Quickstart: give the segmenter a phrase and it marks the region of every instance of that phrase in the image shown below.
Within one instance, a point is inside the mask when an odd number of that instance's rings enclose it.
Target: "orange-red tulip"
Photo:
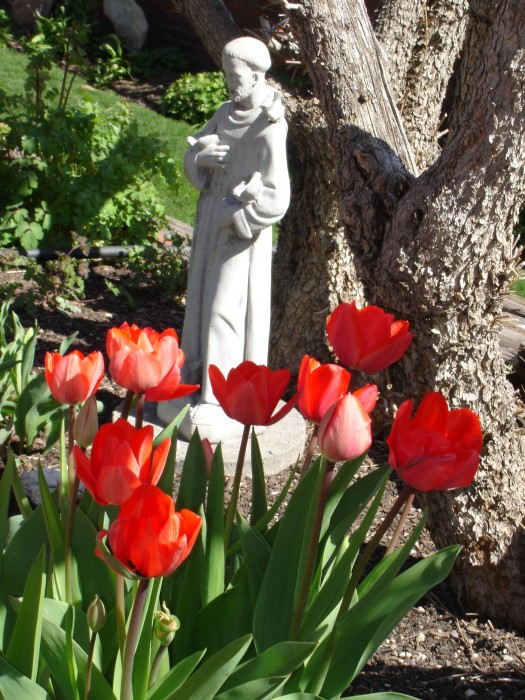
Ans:
[[[177,334],[172,328],[159,333],[148,327],[141,329],[135,325],[124,323],[118,328],[111,328],[107,334],[106,347],[110,362],[109,370],[116,383],[137,394],[144,394],[147,401],[166,401],[184,396],[198,390],[198,385],[182,385],[180,370],[184,362],[184,354],[179,347]]]
[[[186,559],[194,545],[202,525],[202,518],[187,509],[176,512],[173,501],[170,497],[154,485],[141,485],[123,505],[118,515],[109,528],[109,542],[114,556],[134,573],[147,578],[169,576]]]
[[[413,401],[407,400],[399,407],[387,442],[390,448],[389,463],[405,483],[420,491],[431,491],[464,487],[471,484],[479,465],[479,459],[482,446],[482,435],[478,416],[469,409],[461,409],[449,410],[446,400],[439,392],[429,392],[423,399],[412,419]]]
[[[321,364],[315,359],[305,355],[302,360],[299,371],[298,380],[298,391],[299,395],[298,408],[304,418],[315,423],[319,424],[327,410],[340,398],[347,392],[351,376],[349,372],[342,367],[334,364]]]
[[[354,459],[365,453],[369,448],[372,442],[371,427],[371,420],[368,414],[375,405],[377,397],[377,387],[373,385],[368,385],[358,392],[346,394],[328,409],[319,425],[318,440],[319,448],[324,456],[331,462],[344,461]]]
[[[231,418],[245,425],[263,425],[267,426],[275,423],[287,414],[297,401],[297,395],[285,404],[276,414],[272,415],[290,380],[290,373],[286,370],[271,370],[264,365],[257,365],[250,361],[245,361],[229,371],[226,379],[217,366],[210,365],[208,369],[212,390],[224,412]]]
[[[120,505],[131,496],[133,492],[143,484],[156,484],[161,476],[169,451],[171,441],[168,437],[153,451],[153,427],[149,425],[138,429],[120,417],[115,423],[103,424],[95,437],[89,459],[79,447],[75,445],[73,453],[77,474],[95,500],[102,505]]]
[[[398,361],[404,354],[412,339],[408,321],[394,321],[394,316],[375,306],[367,306],[359,310],[355,302],[339,304],[327,320],[327,333],[335,353],[342,363],[349,367],[369,373],[378,372]]]
[[[47,352],[44,359],[46,381],[53,397],[61,403],[74,404],[85,401],[88,397],[95,393],[103,379],[104,371],[104,361],[102,353],[97,351],[84,356],[79,350],[74,350],[70,353],[63,356],[57,353]]]

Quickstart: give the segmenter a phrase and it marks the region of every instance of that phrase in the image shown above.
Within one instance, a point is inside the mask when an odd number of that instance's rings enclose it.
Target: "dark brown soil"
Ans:
[[[525,644],[523,636],[510,630],[499,628],[489,620],[479,618],[474,612],[461,606],[446,581],[424,598],[388,638],[352,686],[351,691],[354,695],[385,691],[405,693],[422,699],[465,698],[525,699]],[[142,326],[151,326],[157,330],[173,326],[180,334],[184,310],[182,300],[163,301],[160,294],[143,290],[134,296],[134,307],[130,309],[124,297],[110,295],[104,283],[105,276],[119,283],[119,275],[112,266],[100,264],[91,269],[87,284],[86,300],[76,303],[77,309],[69,313],[39,310],[35,315],[40,327],[37,362],[41,366],[45,350],[57,350],[62,339],[75,331],[79,332],[73,346],[85,352],[104,348],[106,330],[125,321]],[[107,378],[102,386],[99,397],[105,404],[104,419],[109,421],[113,409],[121,400],[122,392]],[[425,532],[412,554],[416,558],[434,550],[431,541]],[[268,479],[268,493],[275,496],[283,486],[287,473]],[[18,312],[25,327],[34,324],[35,313]],[[392,482],[389,486],[389,498],[393,499],[397,488]],[[240,507],[247,508],[247,499],[245,494]],[[246,495],[246,482],[242,490]]]

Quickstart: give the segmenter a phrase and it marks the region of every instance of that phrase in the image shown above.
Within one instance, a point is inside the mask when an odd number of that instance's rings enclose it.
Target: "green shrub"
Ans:
[[[139,137],[136,124],[131,119],[129,109],[123,105],[118,109],[103,112],[95,103],[85,99],[80,105],[72,108],[49,110],[37,121],[27,109],[13,112],[5,119],[0,135],[0,208],[4,213],[0,226],[0,245],[33,248],[43,244],[71,247],[73,231],[85,236],[90,244],[138,244],[154,237],[163,225],[164,208],[157,195],[153,178],[162,177],[175,188],[178,176],[174,163],[165,153],[158,139]]]
[[[199,125],[205,123],[214,113],[221,104],[228,99],[228,91],[223,74],[219,72],[206,72],[194,74],[183,74],[180,78],[170,85],[166,93],[160,101],[162,111],[176,119],[183,120],[191,124]]]

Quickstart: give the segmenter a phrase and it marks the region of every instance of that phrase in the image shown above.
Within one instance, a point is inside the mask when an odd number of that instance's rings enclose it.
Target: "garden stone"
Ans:
[[[287,127],[280,95],[266,83],[265,74],[271,64],[269,52],[263,43],[253,38],[243,37],[229,42],[223,50],[222,61],[230,96],[200,132],[189,138],[189,148],[185,157],[185,171],[190,182],[201,191],[192,241],[186,309],[181,345],[186,357],[182,370],[182,382],[189,384],[200,384],[201,391],[187,398],[190,408],[179,432],[188,439],[195,430],[212,441],[240,437],[243,426],[227,417],[218,405],[211,388],[207,371],[210,364],[216,365],[224,374],[247,359],[259,365],[267,365],[271,299],[272,226],[282,218],[289,204],[290,190],[286,157],[286,139]],[[179,413],[181,403],[165,402],[158,405],[158,417],[166,425]]]
[[[145,14],[135,0],[103,0],[103,11],[106,17],[110,19],[117,35],[126,39],[127,47],[130,51],[137,51],[141,49],[145,42],[148,30],[148,23]]]

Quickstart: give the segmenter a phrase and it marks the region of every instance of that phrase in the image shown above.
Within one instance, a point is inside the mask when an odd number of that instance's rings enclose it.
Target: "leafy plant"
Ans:
[[[184,256],[181,251],[182,243],[182,238],[178,237],[173,247],[167,247],[162,245],[154,244],[144,247],[131,247],[129,256],[126,260],[126,267],[131,274],[124,278],[124,285],[132,292],[145,289],[156,292],[168,300],[185,289],[187,284],[188,256]]]
[[[5,9],[0,9],[0,45],[8,45],[11,39],[11,23],[10,18],[8,14]]]
[[[187,69],[187,61],[180,51],[175,47],[158,47],[147,50],[143,49],[128,55],[128,59],[131,67],[131,72],[134,78],[150,78],[154,76],[167,71],[172,72],[181,72]]]
[[[174,118],[186,121],[191,124],[200,125],[207,121],[214,113],[219,106],[228,99],[228,91],[223,74],[219,72],[204,72],[195,74],[184,74],[169,86],[159,103],[162,110]]]
[[[117,80],[128,79],[132,78],[131,65],[125,54],[121,41],[117,35],[112,34],[105,37],[106,41],[97,48],[97,55],[92,66],[88,69],[87,74],[88,79],[95,85],[99,87],[109,86]]]

